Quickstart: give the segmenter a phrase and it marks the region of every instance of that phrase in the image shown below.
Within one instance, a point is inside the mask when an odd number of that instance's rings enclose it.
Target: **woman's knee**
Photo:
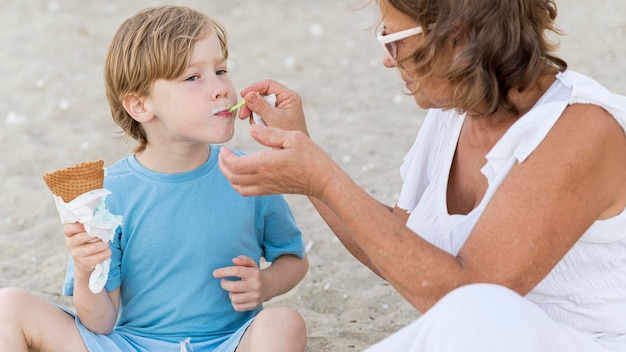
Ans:
[[[518,325],[523,321],[530,304],[525,298],[513,291],[502,286],[491,284],[473,284],[458,288],[442,298],[435,306],[420,319],[431,320],[436,325],[441,322],[441,326],[448,326],[452,320],[460,328],[475,328],[478,323],[488,331],[496,331],[500,329],[507,329],[507,321]]]
[[[449,293],[441,299],[437,305],[445,306],[453,310],[463,310],[474,309],[478,311],[482,311],[486,309],[491,309],[491,307],[503,305],[508,306],[517,301],[524,300],[524,298],[510,289],[503,286],[492,284],[472,284],[457,288]]]

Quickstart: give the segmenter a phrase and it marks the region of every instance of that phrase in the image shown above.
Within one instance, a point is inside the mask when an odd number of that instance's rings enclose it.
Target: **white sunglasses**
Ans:
[[[385,51],[388,57],[395,62],[397,62],[397,41],[404,39],[408,37],[422,33],[422,26],[418,26],[413,28],[394,33],[388,34],[384,34],[384,29],[377,33],[377,38],[379,42]]]

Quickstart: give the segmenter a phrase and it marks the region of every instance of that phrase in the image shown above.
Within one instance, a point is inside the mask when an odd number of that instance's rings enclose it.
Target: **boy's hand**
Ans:
[[[246,256],[241,255],[232,259],[235,266],[225,267],[216,269],[213,274],[214,278],[222,279],[220,283],[222,288],[229,292],[229,297],[235,311],[247,311],[252,310],[260,306],[264,301],[264,286],[261,271],[255,261]],[[227,277],[233,277],[241,279],[239,280],[228,280]]]
[[[110,257],[112,253],[109,247],[109,244],[96,237],[94,237],[85,232],[83,225],[79,223],[73,223],[64,225],[64,232],[66,236],[66,244],[73,258],[75,275],[83,275],[87,278],[95,268],[97,264],[105,260]]]

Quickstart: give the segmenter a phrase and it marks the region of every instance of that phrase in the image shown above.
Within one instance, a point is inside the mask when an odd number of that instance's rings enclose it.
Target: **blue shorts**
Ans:
[[[237,347],[244,333],[253,320],[252,318],[244,324],[233,334],[211,340],[199,342],[195,342],[189,338],[176,343],[169,342],[148,338],[114,330],[107,335],[96,334],[87,329],[79,320],[76,314],[65,307],[59,306],[59,308],[63,310],[75,318],[75,323],[87,348],[91,352],[178,352],[182,351],[193,352],[233,352]]]

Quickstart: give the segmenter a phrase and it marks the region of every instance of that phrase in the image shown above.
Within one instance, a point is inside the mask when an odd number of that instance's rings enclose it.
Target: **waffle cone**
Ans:
[[[80,163],[70,167],[46,173],[42,176],[45,182],[54,195],[61,197],[63,201],[67,203],[84,193],[97,189],[103,188],[104,182],[104,160],[99,160]]]

